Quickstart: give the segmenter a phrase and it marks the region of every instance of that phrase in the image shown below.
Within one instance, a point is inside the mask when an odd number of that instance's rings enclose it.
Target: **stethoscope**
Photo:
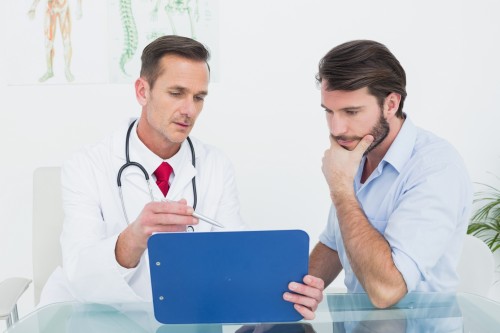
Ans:
[[[117,182],[122,208],[125,218],[127,225],[130,224],[126,211],[122,192],[121,181],[121,177],[123,172],[126,168],[130,166],[134,166],[140,169],[143,173],[148,186],[149,191],[152,202],[154,199],[150,182],[150,178],[146,170],[140,163],[136,162],[130,161],[129,154],[129,144],[130,134],[132,129],[134,125],[137,120],[134,120],[130,125],[127,132],[126,136],[125,151],[126,159],[126,163],[119,169],[117,177]],[[197,201],[197,193],[196,188],[195,177],[192,178],[193,200],[193,209],[196,209]],[[190,147],[192,160],[192,164],[196,169],[195,160],[195,153],[193,145],[189,137],[186,137]],[[189,231],[193,231],[193,226],[188,226]]]

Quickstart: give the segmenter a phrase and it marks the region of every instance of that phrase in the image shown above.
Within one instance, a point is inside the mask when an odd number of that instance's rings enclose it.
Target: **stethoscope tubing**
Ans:
[[[131,161],[129,155],[129,145],[130,135],[135,123],[137,120],[136,118],[130,125],[127,131],[125,143],[125,154],[126,160],[125,164],[121,166],[117,174],[117,184],[118,186],[120,199],[124,215],[127,225],[130,224],[126,211],[123,197],[121,177],[124,170],[129,167],[133,166],[139,168],[143,173],[148,186],[149,194],[150,192],[151,201],[154,201],[154,197],[152,191],[150,180],[148,173],[144,167],[140,163]],[[196,209],[197,201],[197,193],[196,186],[195,177],[192,178],[193,198],[193,209]],[[191,140],[188,135],[187,140],[190,147],[193,167],[196,168],[195,158],[196,159],[194,147]]]

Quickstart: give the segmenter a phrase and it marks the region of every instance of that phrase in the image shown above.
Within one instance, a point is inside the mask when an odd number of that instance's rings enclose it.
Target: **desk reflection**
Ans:
[[[441,319],[421,320],[417,321],[400,319],[386,320],[361,321],[359,322],[341,322],[333,323],[333,333],[463,333],[463,323],[462,318],[443,318]]]
[[[249,325],[245,325],[234,332],[236,333],[316,333],[311,324],[307,323],[280,323],[278,324],[269,324]]]
[[[129,333],[153,332],[158,333],[338,333],[351,333],[397,333],[401,332],[410,333],[455,333],[462,332],[487,333],[498,332],[500,325],[500,303],[470,294],[459,294],[424,293],[420,294],[410,294],[390,309],[375,309],[365,294],[328,294],[316,312],[317,316],[315,320],[284,323],[267,323],[163,325],[155,320],[152,303],[109,304],[67,303],[54,304],[38,309],[31,314],[25,316],[7,331],[7,333],[78,333],[82,332]]]
[[[151,332],[150,328],[159,326],[160,325],[155,319],[151,311],[151,305],[147,303],[140,303],[136,304],[130,303],[131,304],[117,305],[95,304],[74,304],[69,316],[66,320],[66,328],[65,332],[79,333],[98,332],[145,333]]]
[[[411,333],[427,332],[432,333],[456,333],[463,332],[463,322],[461,310],[457,302],[455,294],[447,294],[415,293],[406,296],[394,306],[388,309],[378,309],[373,306],[366,295],[360,294],[328,298],[328,304],[332,319],[334,333],[376,333],[380,332]]]
[[[312,322],[251,324],[224,330],[223,324],[162,325],[156,321],[149,304],[106,305],[100,304],[95,304],[91,306],[75,305],[69,314],[66,323],[67,331],[76,333],[85,332],[119,332],[124,333],[135,332],[178,333],[310,333],[330,332],[335,333],[418,333],[422,332],[441,333],[456,333],[463,332],[463,323],[461,311],[454,294],[413,294],[406,297],[394,306],[388,309],[375,309],[365,294],[356,294],[352,295],[336,295],[336,297],[327,297],[329,328],[325,329],[325,325],[318,330],[318,323]]]

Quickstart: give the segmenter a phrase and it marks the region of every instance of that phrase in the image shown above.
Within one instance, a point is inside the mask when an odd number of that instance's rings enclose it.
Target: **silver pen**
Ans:
[[[203,215],[199,214],[195,212],[193,212],[192,216],[204,221],[212,225],[216,226],[220,228],[225,228],[225,227],[212,219],[209,218]]]
[[[192,215],[194,217],[204,221],[214,226],[221,228],[225,228],[224,226],[214,220],[203,215],[195,212],[193,212]],[[167,199],[161,199],[161,201],[168,202],[175,202],[175,201]]]

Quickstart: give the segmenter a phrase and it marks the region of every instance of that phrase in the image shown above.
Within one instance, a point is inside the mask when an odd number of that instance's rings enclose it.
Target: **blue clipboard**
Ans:
[[[287,322],[302,320],[301,316],[294,308],[292,304],[283,300],[283,293],[288,290],[288,284],[292,281],[301,281],[308,271],[309,239],[307,233],[301,230],[275,230],[267,231],[211,232],[187,233],[159,233],[149,237],[148,248],[154,310],[155,317],[161,323],[171,324]]]

